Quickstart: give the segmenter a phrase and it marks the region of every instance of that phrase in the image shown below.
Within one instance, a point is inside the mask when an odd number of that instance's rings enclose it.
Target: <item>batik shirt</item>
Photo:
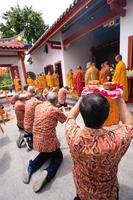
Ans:
[[[55,151],[60,147],[60,143],[57,137],[56,132],[56,128],[58,121],[62,123],[66,121],[66,117],[59,108],[54,107],[51,103],[47,102],[44,102],[44,103],[37,106],[35,110],[35,118],[33,128],[33,146],[36,151],[41,152],[51,152]]]
[[[35,107],[39,104],[43,102],[39,100],[34,97],[32,97],[32,98],[26,101],[25,105],[25,109],[24,122],[24,128],[26,132],[31,133],[32,133],[34,119]]]
[[[103,128],[99,129],[91,129],[86,127],[80,128],[76,123],[73,117],[69,116],[66,123],[66,136],[73,162],[73,172],[74,180],[76,188],[78,194],[82,200],[117,200],[118,183],[117,178],[118,165],[121,159],[127,150],[130,144],[133,134],[133,130],[131,127],[124,125],[119,126],[114,132],[108,131]]]
[[[19,100],[15,102],[14,108],[17,120],[18,125],[22,127],[23,128],[24,115],[25,111],[25,106],[24,102],[23,102]]]

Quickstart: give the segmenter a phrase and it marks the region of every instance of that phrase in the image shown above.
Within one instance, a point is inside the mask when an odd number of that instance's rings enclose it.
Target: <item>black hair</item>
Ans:
[[[26,83],[23,87],[24,90],[27,90],[28,89],[28,85]]]
[[[106,61],[102,64],[106,65],[104,64],[109,65],[110,65],[109,61]]]
[[[90,94],[88,95],[83,97],[80,104],[79,109],[83,119],[86,127],[90,128],[97,129],[101,128],[104,123],[106,120],[109,114],[109,104],[106,98],[100,94]]]
[[[39,100],[42,101],[44,101],[44,98],[42,94],[36,94],[34,97]]]

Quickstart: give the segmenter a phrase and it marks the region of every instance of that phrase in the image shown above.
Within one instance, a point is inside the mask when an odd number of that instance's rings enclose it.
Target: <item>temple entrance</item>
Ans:
[[[54,70],[53,69],[53,65],[46,65],[48,66],[44,67],[44,71],[46,75],[47,75],[49,71],[52,75]]]
[[[92,50],[92,61],[95,62],[98,69],[101,69],[101,64],[106,61],[110,61],[109,62],[113,67],[115,64],[115,57],[118,53],[119,54],[120,33],[120,20],[121,19],[117,18],[116,19],[95,30],[92,33],[95,41],[96,39],[97,41],[94,45],[91,50]]]
[[[19,73],[18,68],[17,66],[5,65],[0,65],[0,89],[3,90],[8,90],[13,84],[13,79],[16,77],[20,78],[19,77]]]
[[[55,62],[55,69],[58,73],[59,74],[60,88],[63,87],[63,83],[62,70],[61,62],[57,62],[56,64]]]
[[[100,46],[94,49],[96,50],[93,50],[93,58],[92,60],[97,64],[95,65],[99,68],[97,69],[101,69],[101,64],[105,62],[106,61],[108,61],[114,68],[115,62],[115,60],[114,59],[117,54],[119,54],[119,41],[114,41],[114,42],[107,44],[109,45],[104,46]]]

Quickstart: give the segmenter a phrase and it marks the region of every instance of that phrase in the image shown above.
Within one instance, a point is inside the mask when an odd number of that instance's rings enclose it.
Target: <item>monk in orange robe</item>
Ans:
[[[16,76],[13,81],[15,89],[16,92],[21,90],[22,89],[21,86],[21,80]]]
[[[90,81],[97,80],[99,80],[99,71],[95,65],[95,63],[91,63],[93,64],[89,64],[89,66],[85,74],[85,84],[88,85]]]
[[[104,62],[103,66],[100,72],[99,73],[99,80],[101,84],[105,83],[105,82],[109,81],[111,73],[110,72],[110,66],[108,61]]]
[[[41,89],[42,87],[42,85],[39,79],[39,74],[38,76],[37,74],[36,79],[34,82],[35,87]]]
[[[115,58],[115,59],[117,63],[114,75],[112,79],[113,82],[115,83],[122,84],[123,86],[123,98],[126,102],[128,99],[128,83],[126,71],[126,66],[124,62],[122,61],[122,57],[121,55],[117,55]]]
[[[73,75],[74,81],[74,87],[79,97],[80,95],[81,97],[81,93],[83,89],[84,85],[84,76],[80,66],[78,66]]]
[[[44,75],[43,73],[39,75],[38,78],[38,79],[40,83],[39,87],[44,89],[45,88],[47,87],[46,78],[45,73]]]
[[[45,73],[42,73],[43,80],[42,85],[43,85],[43,89],[45,89],[47,86],[46,77]]]
[[[59,76],[58,72],[55,70],[53,74],[54,87],[58,88],[57,89],[57,91],[58,91],[60,87]]]
[[[73,88],[74,84],[73,77],[73,70],[71,68],[67,73],[67,85],[71,88]]]
[[[30,76],[29,76],[26,81],[28,86],[34,86],[34,82],[31,78]]]
[[[47,86],[50,88],[54,87],[54,81],[53,76],[50,72],[49,70],[48,73],[46,76]]]

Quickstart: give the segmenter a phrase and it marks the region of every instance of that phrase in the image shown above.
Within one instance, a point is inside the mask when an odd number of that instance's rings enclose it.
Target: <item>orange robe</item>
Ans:
[[[103,67],[100,72],[99,75],[99,79],[101,84],[102,84],[108,81],[107,77],[110,76],[110,67],[108,66],[104,67]]]
[[[78,95],[79,96],[80,96],[84,86],[84,81],[83,72],[81,70],[77,69],[74,73],[73,77],[74,79],[74,87]]]
[[[53,75],[54,87],[58,87],[57,88],[59,91],[60,84],[59,80],[59,76],[58,73],[54,73]]]
[[[51,88],[54,87],[54,82],[53,75],[47,74],[49,75],[46,75],[47,86]]]
[[[73,73],[69,71],[67,73],[67,85],[71,88],[74,86]]]
[[[34,82],[35,87],[40,89],[42,87],[41,84],[41,83],[38,79],[37,77],[36,80]]]
[[[46,79],[46,76],[44,75],[40,75],[38,78],[38,79],[40,82],[40,86],[38,87],[45,88],[47,87]]]
[[[128,83],[126,71],[126,67],[123,61],[119,61],[117,65],[116,66],[115,72],[113,77],[112,80],[114,83],[122,84],[123,86],[123,98],[126,102],[128,99]]]
[[[99,80],[99,70],[95,67],[91,67],[88,69],[87,70],[85,74],[85,84],[88,85],[89,81],[95,80]]]
[[[14,83],[15,91],[17,91],[21,90],[21,80],[18,78],[14,78],[13,83]]]
[[[107,119],[104,124],[104,126],[108,126],[115,125],[119,124],[120,118],[120,113],[118,104],[116,100],[114,99],[107,98],[108,101],[110,106],[109,115]]]
[[[34,82],[31,78],[27,78],[27,80],[26,81],[28,86],[34,86]]]

